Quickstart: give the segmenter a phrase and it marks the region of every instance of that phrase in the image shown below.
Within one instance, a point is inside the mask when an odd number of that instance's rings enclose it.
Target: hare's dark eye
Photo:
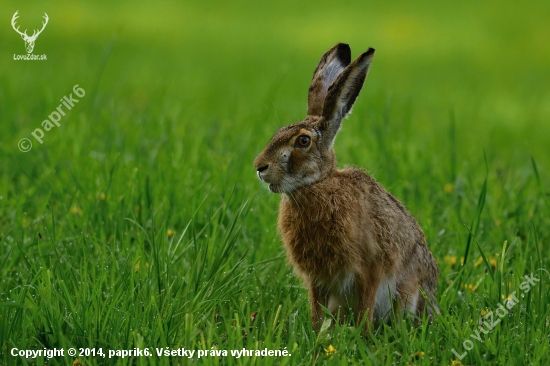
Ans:
[[[309,146],[311,141],[309,136],[303,135],[302,135],[298,137],[296,141],[296,145],[299,147],[307,147]]]

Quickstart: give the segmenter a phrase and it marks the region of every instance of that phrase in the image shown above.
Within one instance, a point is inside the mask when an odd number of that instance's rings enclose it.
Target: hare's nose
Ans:
[[[267,170],[269,166],[270,165],[265,165],[263,166],[258,168],[257,171],[257,175],[259,179],[262,179],[261,174],[263,172]]]

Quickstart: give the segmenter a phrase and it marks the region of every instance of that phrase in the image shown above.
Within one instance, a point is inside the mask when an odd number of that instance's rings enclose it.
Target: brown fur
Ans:
[[[312,322],[316,328],[324,317],[321,306],[327,307],[335,316],[338,312],[343,317],[353,314],[358,323],[368,311],[367,331],[371,321],[382,321],[392,307],[402,314],[407,309],[418,315],[439,311],[435,302],[438,269],[435,260],[427,247],[422,229],[400,202],[364,171],[355,168],[337,169],[335,154],[332,145],[342,119],[348,114],[360,91],[368,72],[375,51],[371,48],[349,65],[349,47],[338,44],[324,55],[315,71],[310,90],[308,111],[319,113],[308,115],[304,121],[280,129],[254,162],[259,178],[270,184],[270,191],[283,194],[280,206],[278,224],[290,263],[309,289]],[[420,293],[419,286],[427,293],[429,305]],[[326,82],[327,75],[332,79],[329,87],[319,87]],[[318,107],[320,98],[324,101],[322,110]],[[332,70],[323,71],[328,64]],[[310,143],[306,146],[299,145],[305,141]],[[335,68],[339,70],[338,75],[334,75]]]

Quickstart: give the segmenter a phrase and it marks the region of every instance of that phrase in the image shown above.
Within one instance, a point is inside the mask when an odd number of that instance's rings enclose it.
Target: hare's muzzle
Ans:
[[[274,193],[281,193],[280,185],[276,184],[273,183],[268,180],[264,179],[268,169],[269,168],[269,164],[267,164],[258,168],[257,169],[257,175],[259,179],[269,184],[268,186],[270,191]]]
[[[267,171],[269,164],[267,164],[263,166],[257,168],[257,174],[259,179],[262,180],[263,180],[262,175],[263,172]]]
[[[258,178],[262,181],[266,183],[268,183],[268,187],[271,192],[276,193],[282,193],[281,184],[274,183],[274,181],[279,181],[272,174],[268,174],[269,170],[270,164],[260,164],[260,165],[256,167],[257,173]]]
[[[280,185],[271,183],[268,187],[271,192],[276,193],[283,193],[283,192]]]

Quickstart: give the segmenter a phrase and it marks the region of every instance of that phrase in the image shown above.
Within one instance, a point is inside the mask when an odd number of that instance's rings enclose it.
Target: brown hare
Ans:
[[[407,310],[420,316],[425,310],[430,318],[434,311],[439,312],[435,299],[438,270],[437,264],[426,243],[423,231],[401,202],[388,192],[365,171],[354,168],[338,169],[333,144],[343,119],[349,114],[367,76],[375,51],[371,47],[351,63],[351,51],[347,44],[338,44],[323,55],[314,72],[308,95],[308,115],[304,120],[279,129],[254,162],[259,179],[267,183],[272,193],[283,193],[279,211],[278,224],[290,263],[309,289],[312,323],[316,330],[324,318],[323,306],[340,318],[353,315],[359,324],[367,312],[366,333],[370,323],[385,320],[392,308],[402,314]],[[421,293],[420,288],[426,293],[428,302]]]

